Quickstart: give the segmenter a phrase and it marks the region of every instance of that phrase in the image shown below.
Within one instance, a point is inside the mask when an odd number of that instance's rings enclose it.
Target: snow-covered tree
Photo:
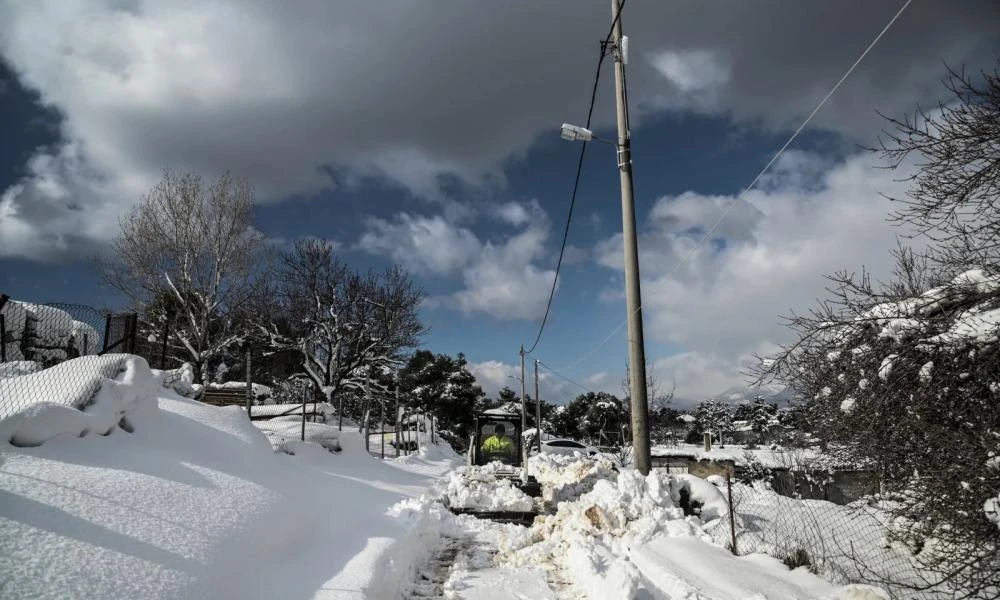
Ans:
[[[260,302],[269,308],[258,319],[258,328],[270,352],[296,352],[303,370],[328,402],[341,394],[355,394],[373,386],[381,393],[385,392],[381,379],[370,375],[377,370],[391,369],[400,363],[403,352],[416,346],[423,329],[417,315],[417,308],[424,295],[403,270],[393,266],[382,273],[359,273],[336,259],[330,242],[310,238],[298,241],[291,251],[281,253],[266,295]]]
[[[709,433],[723,445],[725,440],[733,431],[733,418],[731,406],[713,399],[701,403],[697,406],[695,414],[696,422],[696,427],[700,432]]]
[[[734,414],[734,419],[738,421],[746,421],[750,427],[757,443],[765,443],[767,434],[770,429],[772,421],[777,417],[777,405],[767,403],[765,399],[761,396],[756,396],[752,402],[737,405]]]
[[[466,357],[460,353],[454,358],[444,354],[435,354],[425,349],[415,352],[400,373],[400,391],[408,405],[435,415],[443,428],[451,430],[457,437],[452,444],[463,443],[467,440],[474,417],[485,396],[468,367]]]
[[[913,118],[891,121],[896,130],[884,141],[883,152],[898,163],[912,154],[918,167],[905,198],[897,201],[896,221],[909,228],[903,234],[923,236],[929,250],[919,253],[903,247],[895,252],[896,268],[890,281],[877,284],[866,274],[834,273],[829,297],[806,314],[794,314],[787,320],[795,333],[794,342],[760,364],[761,379],[775,378],[792,387],[804,400],[801,418],[829,451],[848,461],[874,468],[894,502],[885,506],[894,516],[894,535],[909,542],[919,538],[931,541],[917,557],[933,583],[946,581],[974,597],[1000,588],[1000,533],[989,511],[1000,487],[1000,470],[988,467],[1000,453],[1000,237],[1000,79],[995,72],[975,81],[961,73],[949,82],[955,98],[931,116],[920,112]]]
[[[112,242],[111,258],[98,264],[104,282],[127,296],[150,320],[160,324],[169,310],[173,318],[169,341],[175,352],[184,360],[192,363],[200,380],[209,378],[204,365],[244,340],[247,332],[241,317],[255,289],[261,260],[262,237],[254,228],[254,192],[247,181],[226,174],[208,185],[196,174],[177,175],[167,171],[161,181],[122,218],[119,233]]]

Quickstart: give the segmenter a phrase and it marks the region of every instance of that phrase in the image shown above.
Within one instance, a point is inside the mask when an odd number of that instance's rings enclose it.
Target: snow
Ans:
[[[300,417],[292,419],[282,420],[253,421],[253,424],[266,436],[275,450],[293,455],[300,454],[306,450],[302,448],[321,448],[332,453],[341,451],[340,438],[341,432],[336,425],[309,422],[305,422],[305,437],[303,442],[302,437],[303,426]]]
[[[974,342],[989,342],[1000,339],[1000,308],[988,309],[978,306],[964,312],[957,317],[947,331],[927,339],[931,343],[944,343],[948,344],[973,341]]]
[[[7,378],[4,383],[16,382],[18,410],[0,417],[0,430],[39,444],[31,447],[0,444],[0,569],[4,597],[93,598],[391,598],[429,588],[422,574],[433,565],[442,568],[442,593],[449,598],[663,598],[860,600],[886,597],[860,585],[839,588],[802,569],[790,571],[776,559],[755,555],[737,558],[712,541],[726,533],[728,501],[714,484],[690,475],[672,475],[656,468],[646,477],[629,468],[617,473],[607,460],[545,454],[531,458],[529,467],[558,505],[555,514],[541,515],[530,528],[452,515],[445,506],[529,511],[533,503],[499,475],[500,463],[469,470],[447,444],[426,442],[413,455],[379,461],[365,452],[363,436],[320,423],[306,423],[306,441],[299,440],[302,422],[289,418],[251,423],[241,407],[214,407],[181,396],[170,388],[184,373],[151,372],[141,358],[119,355],[81,358],[41,372]],[[759,506],[801,502],[762,492],[755,498]],[[58,388],[61,373],[88,384]]]
[[[343,451],[333,455],[310,443],[313,452],[277,453],[238,407],[210,407],[162,388],[139,358],[99,357],[110,364],[90,363],[98,391],[84,394],[67,387],[65,396],[35,394],[46,403],[41,410],[21,399],[21,411],[0,421],[1,428],[23,434],[28,429],[66,430],[60,421],[69,410],[80,413],[75,420],[103,420],[112,408],[124,411],[131,433],[119,427],[83,434],[48,436],[41,445],[29,448],[0,444],[0,537],[5,543],[0,558],[4,597],[61,598],[344,598],[391,597],[412,574],[412,566],[424,558],[434,541],[435,515],[428,511],[406,522],[387,513],[396,502],[422,494],[437,476],[456,465],[454,460],[424,461],[424,473],[412,473],[405,464],[382,463],[365,454],[362,438],[352,431],[340,434]],[[93,357],[63,364],[81,373],[80,361],[94,361]],[[50,375],[55,368],[16,380]]]
[[[521,411],[521,403],[518,401],[512,401],[497,407],[483,411],[483,414],[498,416],[507,416],[520,415]]]
[[[157,384],[144,360],[133,356],[117,354],[111,355],[83,357],[67,361],[43,371],[4,379],[0,392],[0,439],[22,446],[38,445],[57,435],[81,435],[88,432],[104,432],[116,426],[133,405],[147,404],[155,406]]]
[[[732,461],[738,466],[746,466],[748,460],[752,459],[769,468],[793,468],[807,466],[814,468],[836,467],[836,461],[832,456],[821,453],[818,449],[802,448],[787,450],[778,446],[749,449],[744,446],[735,444],[727,444],[726,448],[713,447],[709,452],[704,451],[702,446],[690,444],[681,444],[675,447],[657,446],[652,448],[651,455],[659,457],[678,457],[699,460]]]
[[[301,416],[302,408],[302,403],[297,404],[254,404],[251,409],[251,414],[254,418],[266,416]],[[328,420],[336,419],[337,413],[337,408],[326,402],[311,402],[306,404],[306,411],[307,415],[317,414]]]
[[[13,361],[0,363],[0,378],[11,377],[30,374],[40,371],[44,367],[40,363],[33,361]]]
[[[846,414],[851,414],[853,411],[857,401],[853,398],[849,397],[842,401],[840,406],[840,410]]]
[[[498,470],[509,468],[498,461],[481,467],[473,466],[458,469],[450,473],[444,481],[442,492],[447,501],[446,505],[458,509],[467,509],[490,512],[497,511],[514,511],[527,512],[533,510],[534,504],[532,499],[514,486],[511,480],[497,475]]]
[[[934,365],[933,361],[927,361],[920,369],[918,375],[919,379],[922,383],[926,383],[930,382]]]
[[[899,355],[891,354],[883,358],[883,359],[878,370],[877,376],[883,381],[887,380],[891,372]]]
[[[207,388],[214,389],[235,389],[246,390],[246,382],[240,381],[230,381],[221,384],[215,383],[209,384]],[[272,388],[266,385],[258,383],[252,383],[252,390],[255,398],[266,398],[272,396]]]
[[[603,479],[610,480],[616,478],[616,470],[612,463],[605,459],[594,459],[587,457],[545,453],[531,456],[528,461],[529,471],[543,487],[543,500],[550,504],[578,499],[583,494],[591,490],[596,481]]]

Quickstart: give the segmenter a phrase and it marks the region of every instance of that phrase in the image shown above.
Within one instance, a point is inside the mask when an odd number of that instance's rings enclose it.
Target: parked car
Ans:
[[[548,453],[572,455],[577,451],[584,455],[592,456],[597,455],[599,451],[595,448],[586,445],[576,441],[567,439],[553,439],[542,441],[541,446],[542,453]]]

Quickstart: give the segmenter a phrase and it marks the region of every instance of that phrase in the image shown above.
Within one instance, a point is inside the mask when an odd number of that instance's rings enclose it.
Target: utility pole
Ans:
[[[541,412],[539,388],[539,377],[538,373],[539,359],[534,359],[534,378],[536,402],[536,444],[539,455],[541,452],[541,436],[542,432],[541,427]]]
[[[616,96],[618,141],[618,164],[620,173],[622,205],[626,292],[628,316],[629,360],[631,373],[630,390],[630,405],[632,432],[632,444],[637,470],[645,476],[650,470],[650,446],[642,316],[635,214],[634,207],[629,126],[625,87],[625,58],[622,52],[622,22],[620,14],[620,0],[612,0],[613,36],[613,50]]]
[[[520,366],[521,398],[521,436],[523,436],[526,428],[526,400],[525,377],[525,352],[523,343],[520,348]],[[521,443],[521,448],[517,449],[526,457],[525,449],[523,443]],[[524,461],[524,466],[527,467],[527,460]]]

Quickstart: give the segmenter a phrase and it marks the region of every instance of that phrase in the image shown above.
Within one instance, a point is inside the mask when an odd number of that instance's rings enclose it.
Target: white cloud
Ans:
[[[468,367],[470,371],[476,378],[477,383],[488,396],[495,398],[500,389],[506,386],[520,394],[520,366],[493,360],[488,360],[477,363],[469,363]],[[564,379],[557,377],[546,371],[540,369],[539,376],[539,395],[545,401],[556,404],[565,404],[586,391]],[[616,394],[615,387],[604,388],[604,382],[598,382],[592,385],[588,382],[585,388],[597,391],[609,391]],[[534,395],[534,387],[532,367],[526,367],[529,384],[527,391],[530,395]]]
[[[726,84],[730,78],[730,64],[716,52],[711,50],[686,50],[682,51],[668,50],[649,57],[652,65],[675,87],[683,94],[706,97],[712,94]]]
[[[514,234],[498,240],[481,240],[472,231],[454,224],[442,217],[416,217],[404,213],[396,216],[395,220],[369,219],[366,230],[357,246],[371,253],[388,256],[414,272],[460,277],[464,288],[448,295],[429,298],[426,306],[455,308],[466,314],[486,314],[498,319],[541,319],[555,270],[541,268],[537,263],[546,258],[545,245],[549,231],[549,220],[536,202],[506,206],[505,212],[507,216],[525,213],[525,226]]]
[[[524,225],[529,221],[530,217],[529,211],[522,204],[515,202],[508,202],[499,206],[496,211],[499,218],[513,226],[520,227]]]
[[[458,273],[482,252],[482,244],[470,230],[456,226],[441,216],[424,217],[401,213],[392,221],[376,218],[369,219],[366,225],[367,229],[358,242],[358,246],[369,253],[385,255],[415,273],[448,276]]]
[[[743,383],[741,363],[754,353],[788,340],[790,333],[780,325],[779,315],[808,308],[824,293],[824,274],[843,269],[857,270],[864,266],[883,279],[889,275],[898,230],[887,222],[890,204],[880,193],[898,193],[906,185],[897,181],[903,173],[873,168],[870,156],[856,155],[820,174],[809,187],[804,187],[796,165],[810,171],[813,163],[791,154],[766,191],[752,191],[745,197],[747,204],[738,206],[720,229],[719,243],[707,243],[696,250],[687,266],[674,270],[732,198],[688,194],[660,199],[652,210],[651,228],[641,236],[644,314],[647,337],[686,347],[687,352],[655,361],[658,370],[678,380],[678,395],[701,396]],[[620,237],[597,244],[600,263],[620,270]],[[609,296],[619,290],[608,288]]]

